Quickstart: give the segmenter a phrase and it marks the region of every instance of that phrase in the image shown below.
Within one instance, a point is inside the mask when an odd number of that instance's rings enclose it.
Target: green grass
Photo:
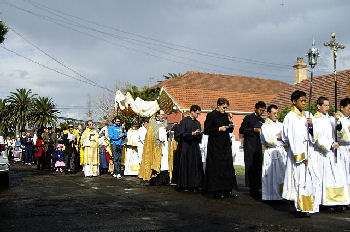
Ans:
[[[244,175],[245,171],[245,169],[241,167],[235,167],[236,176],[237,175]]]

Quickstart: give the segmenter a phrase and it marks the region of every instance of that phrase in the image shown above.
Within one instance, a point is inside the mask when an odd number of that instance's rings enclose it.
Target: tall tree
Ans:
[[[12,117],[14,117],[15,124],[16,126],[19,130],[23,130],[28,122],[29,120],[29,116],[32,109],[31,107],[33,100],[36,95],[32,93],[31,89],[19,88],[21,89],[16,89],[16,92],[10,92],[10,96],[4,100],[9,103],[9,107],[10,107],[13,114]]]
[[[46,97],[42,97],[38,97],[33,99],[33,103],[32,108],[30,115],[30,122],[32,126],[40,127],[49,125],[53,126],[56,123],[59,112],[56,108],[56,104],[53,102],[52,98]]]
[[[4,41],[6,33],[8,32],[8,27],[6,26],[5,25],[1,20],[0,23],[0,44]]]
[[[16,126],[13,116],[12,118],[13,113],[10,106],[7,104],[6,104],[5,100],[0,99],[0,133],[5,136],[14,136],[15,134],[15,124]]]

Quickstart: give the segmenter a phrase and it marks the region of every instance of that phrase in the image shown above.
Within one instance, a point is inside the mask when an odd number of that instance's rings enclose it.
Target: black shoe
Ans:
[[[231,192],[227,194],[226,193],[225,198],[236,199],[240,196],[234,193]]]
[[[251,191],[250,194],[250,196],[254,198],[255,199],[262,199],[262,194],[260,192],[256,191]]]
[[[297,214],[299,217],[311,217],[310,213],[308,212],[302,212],[298,211]]]
[[[195,188],[193,188],[193,192],[195,193],[200,192],[202,192],[202,189],[199,187]]]
[[[223,192],[217,192],[219,193],[215,193],[214,196],[216,199],[224,199],[225,197],[225,196]]]
[[[342,212],[346,211],[346,206],[338,206],[336,209],[337,212]]]

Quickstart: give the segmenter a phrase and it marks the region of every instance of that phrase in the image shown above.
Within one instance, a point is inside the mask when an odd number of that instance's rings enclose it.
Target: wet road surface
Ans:
[[[34,166],[25,166],[21,164],[11,165],[10,180],[10,188],[0,188],[0,231],[123,231],[350,231],[350,211],[339,213],[324,210],[310,218],[298,218],[289,202],[284,201],[272,203],[268,203],[253,199],[248,194],[248,189],[243,186],[245,176],[238,176],[239,190],[240,199],[231,199],[217,200],[197,193],[176,191],[170,186],[151,186],[142,184],[136,177],[125,177],[119,180],[107,175],[91,178],[84,177],[82,172],[74,175],[61,175],[44,171],[37,171]]]

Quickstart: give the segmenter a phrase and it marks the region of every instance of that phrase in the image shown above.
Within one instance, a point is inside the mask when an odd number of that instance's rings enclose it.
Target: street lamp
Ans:
[[[311,110],[311,104],[312,90],[313,72],[314,67],[317,65],[318,58],[320,55],[319,56],[319,51],[315,46],[315,42],[313,39],[312,47],[311,47],[306,55],[308,56],[308,64],[310,65],[311,69],[310,87],[309,100],[309,116],[310,118]]]

